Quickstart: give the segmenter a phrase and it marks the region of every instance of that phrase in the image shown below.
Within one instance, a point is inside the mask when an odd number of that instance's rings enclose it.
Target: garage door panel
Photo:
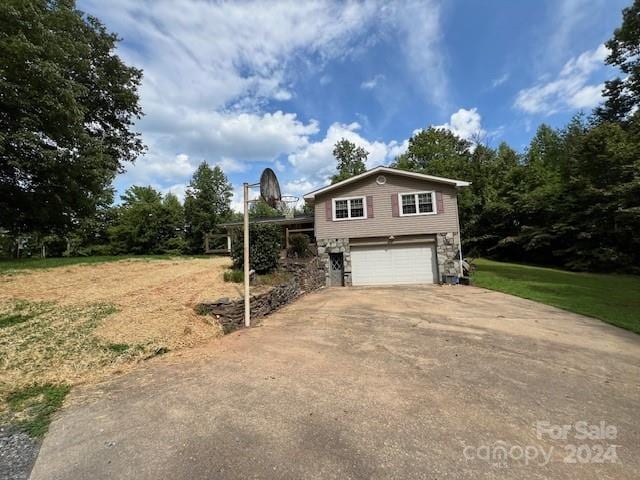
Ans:
[[[400,284],[425,283],[433,283],[435,278],[435,257],[433,244],[426,244],[405,245],[355,246],[351,247],[352,281],[353,285]]]

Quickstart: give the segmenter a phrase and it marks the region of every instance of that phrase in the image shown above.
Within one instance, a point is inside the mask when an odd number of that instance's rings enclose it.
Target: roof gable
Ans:
[[[349,184],[375,174],[385,173],[409,177],[411,178],[445,184],[457,187],[465,187],[470,185],[470,182],[459,180],[451,179],[412,172],[383,166],[378,166],[363,173],[349,178],[337,183],[323,187],[314,191],[308,193],[304,195],[304,200],[313,200],[316,195],[323,194],[328,192],[345,186]]]

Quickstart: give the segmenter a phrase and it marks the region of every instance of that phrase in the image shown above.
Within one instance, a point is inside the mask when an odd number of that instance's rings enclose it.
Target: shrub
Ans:
[[[242,270],[228,270],[224,272],[223,277],[224,281],[227,282],[238,283],[242,283],[244,279],[244,275]]]
[[[272,224],[254,224],[250,226],[249,236],[250,240],[250,268],[254,269],[258,274],[267,273],[273,270],[277,267],[282,240],[280,227]],[[240,231],[232,249],[232,257],[235,269],[242,269],[244,259],[243,254],[243,235]]]
[[[301,258],[309,256],[310,252],[309,245],[310,244],[308,235],[297,233],[299,234],[294,234],[289,237],[289,255]]]

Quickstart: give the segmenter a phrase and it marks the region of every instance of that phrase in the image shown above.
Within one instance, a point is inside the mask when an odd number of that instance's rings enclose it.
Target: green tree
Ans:
[[[282,246],[282,230],[279,225],[269,224],[251,224],[249,231],[250,248],[249,255],[250,268],[255,270],[258,273],[267,273],[275,269],[277,266]],[[237,237],[233,243],[232,257],[235,269],[242,269],[244,260],[243,229],[237,230]]]
[[[160,229],[159,235],[160,241],[158,247],[164,253],[184,253],[187,247],[185,237],[185,215],[184,208],[177,196],[171,193],[167,193],[162,202]]]
[[[279,217],[283,215],[276,209],[272,207],[266,202],[261,198],[260,198],[251,203],[249,209],[249,214],[251,218],[262,218]]]
[[[182,206],[174,195],[170,194],[163,198],[162,194],[150,186],[131,186],[122,197],[122,203],[116,210],[116,215],[113,224],[108,230],[113,253],[122,254],[130,253],[137,254],[150,254],[176,252],[181,252],[183,244],[184,218]]]
[[[338,173],[332,176],[332,183],[336,183],[346,179],[365,172],[366,168],[365,163],[369,154],[364,148],[358,146],[346,139],[344,137],[334,145],[333,155],[338,163],[337,167]]]
[[[568,187],[571,202],[566,209],[566,220],[576,231],[574,241],[569,244],[564,254],[564,263],[570,268],[582,270],[638,270],[637,263],[640,258],[640,240],[638,236],[640,222],[640,138],[618,124],[604,123],[592,128],[584,134],[582,141],[575,152],[576,171],[580,173],[571,178]]]
[[[80,219],[91,217],[116,174],[139,155],[144,148],[138,135],[131,130],[135,119],[141,116],[137,90],[142,76],[141,70],[125,65],[114,52],[118,38],[107,31],[97,18],[82,15],[72,0],[5,0],[0,3],[0,125],[0,226],[12,232],[38,231],[49,233],[65,233],[78,225]]]
[[[188,244],[191,252],[202,253],[204,246],[204,236],[215,229],[218,224],[229,219],[231,212],[232,187],[227,177],[219,166],[212,168],[205,162],[201,162],[192,178],[186,191],[185,206],[186,232]]]
[[[622,11],[622,25],[614,31],[613,36],[606,44],[610,52],[606,60],[607,64],[618,67],[624,75],[624,79],[616,78],[605,82],[604,94],[605,104],[595,110],[596,116],[605,121],[620,122],[626,119],[634,109],[640,106],[640,0],[634,0],[633,4]]]
[[[415,134],[410,138],[407,151],[396,158],[393,164],[394,167],[439,176],[451,175],[456,169],[463,170],[465,165],[468,161],[472,144],[466,140],[460,138],[448,130],[439,128],[430,127]]]
[[[111,253],[109,242],[108,228],[112,226],[117,213],[117,208],[113,207],[113,191],[110,189],[104,192],[101,200],[98,202],[96,210],[93,216],[82,218],[77,224],[65,237],[67,244],[65,255],[76,256],[105,255]]]

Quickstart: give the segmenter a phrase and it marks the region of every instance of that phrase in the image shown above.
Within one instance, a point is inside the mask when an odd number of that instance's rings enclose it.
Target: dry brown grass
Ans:
[[[65,383],[72,384],[100,379],[109,371],[126,369],[140,359],[168,350],[175,350],[197,344],[220,335],[219,329],[195,314],[193,308],[197,302],[206,298],[237,297],[241,292],[241,285],[223,282],[223,271],[231,265],[227,258],[177,259],[168,260],[126,260],[117,262],[28,271],[15,275],[0,276],[0,318],[4,318],[6,324],[0,327],[0,399],[9,391],[36,383]]]

